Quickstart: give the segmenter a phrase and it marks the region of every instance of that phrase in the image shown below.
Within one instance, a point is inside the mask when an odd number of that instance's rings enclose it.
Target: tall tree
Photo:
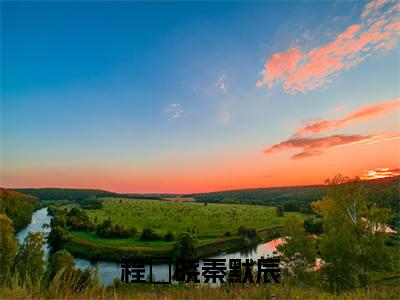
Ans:
[[[0,264],[1,268],[0,275],[0,284],[4,283],[7,277],[10,273],[14,258],[16,254],[17,248],[17,242],[15,238],[14,231],[11,219],[5,214],[0,214]]]
[[[177,237],[174,248],[174,253],[177,258],[184,259],[191,259],[196,257],[197,256],[197,252],[196,248],[197,244],[197,238],[195,234],[187,232],[181,232]]]
[[[327,195],[323,200],[312,203],[313,210],[323,216],[323,231],[320,248],[321,256],[325,263],[323,271],[327,277],[330,288],[336,292],[349,288],[366,285],[368,272],[387,268],[390,258],[385,242],[388,236],[385,232],[385,227],[390,215],[390,209],[379,208],[374,204],[368,203],[364,186],[358,178],[352,179],[339,175],[328,181],[329,187]]]
[[[285,238],[284,243],[278,245],[277,250],[283,254],[282,259],[285,264],[284,273],[290,276],[295,276],[297,282],[304,282],[309,280],[311,267],[312,268],[316,261],[316,241],[311,235],[306,232],[303,226],[303,221],[299,216],[295,215],[286,220],[284,229],[282,233]]]
[[[57,273],[62,271],[63,273],[68,275],[73,273],[75,270],[74,268],[75,264],[73,256],[66,250],[63,249],[52,254],[49,258],[49,265],[47,271],[48,280],[51,281]]]
[[[21,279],[25,281],[29,279],[33,282],[41,279],[43,274],[45,270],[46,261],[44,259],[44,238],[42,233],[35,233],[29,232],[23,243],[19,249],[16,256],[15,263],[15,267]]]

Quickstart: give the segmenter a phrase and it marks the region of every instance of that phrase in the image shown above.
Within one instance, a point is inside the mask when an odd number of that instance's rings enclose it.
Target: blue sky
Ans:
[[[344,71],[322,86],[301,92],[289,91],[275,83],[273,87],[256,87],[266,62],[275,53],[282,53],[297,46],[305,52],[331,42],[350,25],[360,23],[367,2],[297,2],[72,2],[2,2],[1,56],[2,152],[2,184],[14,186],[42,185],[96,187],[132,191],[188,191],[296,183],[295,179],[289,182],[284,180],[284,171],[278,181],[268,182],[262,174],[279,174],[281,166],[269,163],[270,158],[262,153],[264,149],[289,138],[300,125],[306,121],[332,117],[333,108],[344,107],[342,115],[361,106],[392,100],[398,97],[398,51],[395,47],[373,52],[362,62]],[[397,118],[392,114],[385,118],[359,127],[357,134],[369,132],[376,127],[380,135],[389,126],[392,134],[396,130]],[[197,177],[192,177],[189,185],[180,178],[189,172],[204,174],[218,173],[216,177],[207,178],[208,186],[196,185]],[[111,174],[100,184],[76,175],[86,173],[92,178],[95,172]],[[172,168],[180,174],[177,178],[159,182]],[[318,183],[321,177],[331,175],[330,170],[304,183]],[[290,169],[290,154],[279,159]],[[363,169],[361,162],[356,168],[348,171],[353,174]],[[130,179],[120,185],[113,182],[122,177]],[[137,181],[143,173],[148,174],[141,186]],[[394,166],[394,157],[386,163]],[[227,168],[232,180],[226,178]],[[53,174],[61,174],[59,181]],[[243,178],[249,171],[252,176]],[[389,9],[387,2],[382,8]]]

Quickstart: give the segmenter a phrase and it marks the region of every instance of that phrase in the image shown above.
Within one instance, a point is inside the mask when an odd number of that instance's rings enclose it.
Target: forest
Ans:
[[[24,194],[11,190],[0,188],[0,213],[6,214],[12,221],[14,228],[16,231],[20,230],[30,223],[32,214],[38,201],[38,198],[31,195]]]
[[[125,195],[111,192],[102,190],[90,189],[78,189],[56,188],[19,188],[13,190],[22,193],[31,195],[36,197],[42,200],[48,200],[55,201],[66,200],[78,202],[87,199],[91,197],[125,197]]]

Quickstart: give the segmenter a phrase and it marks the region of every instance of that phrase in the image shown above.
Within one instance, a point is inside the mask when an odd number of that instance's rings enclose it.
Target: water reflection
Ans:
[[[18,232],[16,236],[20,244],[22,244],[29,232],[43,232],[46,238],[47,236],[50,231],[50,227],[45,225],[46,224],[50,224],[51,218],[52,218],[49,214],[48,216],[47,208],[43,208],[33,213],[31,222],[29,225],[19,232]],[[49,251],[49,247],[47,243],[44,245],[45,257],[47,259]]]

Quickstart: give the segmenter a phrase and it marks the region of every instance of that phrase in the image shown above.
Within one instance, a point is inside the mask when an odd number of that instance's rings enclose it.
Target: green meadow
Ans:
[[[286,219],[297,213],[285,213],[284,217],[277,217],[275,207],[256,205],[228,204],[220,204],[137,199],[117,198],[102,198],[102,207],[98,209],[84,209],[92,223],[96,225],[101,224],[106,220],[111,220],[113,224],[121,225],[125,228],[136,228],[136,233],[128,237],[104,237],[92,230],[68,230],[68,241],[61,246],[76,256],[93,260],[109,260],[113,261],[132,256],[152,257],[169,255],[173,250],[175,243],[175,239],[169,240],[165,239],[165,235],[170,232],[176,237],[183,232],[193,232],[197,238],[196,246],[197,252],[200,257],[241,248],[251,243],[257,243],[259,239],[246,240],[238,232],[239,227],[252,228],[259,231],[259,238],[265,239],[275,237],[277,228],[283,225]],[[159,237],[152,240],[143,240],[141,236],[144,229],[152,229]]]
[[[235,234],[240,226],[249,227],[259,229],[283,224],[285,218],[281,218],[276,217],[276,208],[267,206],[249,205],[225,204],[209,204],[189,202],[175,202],[151,200],[119,199],[109,198],[103,200],[103,208],[96,210],[86,210],[92,221],[99,223],[110,218],[113,223],[129,227],[135,227],[140,233],[143,228],[152,228],[158,233],[162,235],[170,231],[176,234],[180,232],[187,231],[195,233],[201,238],[213,237],[223,235],[228,232]]]

